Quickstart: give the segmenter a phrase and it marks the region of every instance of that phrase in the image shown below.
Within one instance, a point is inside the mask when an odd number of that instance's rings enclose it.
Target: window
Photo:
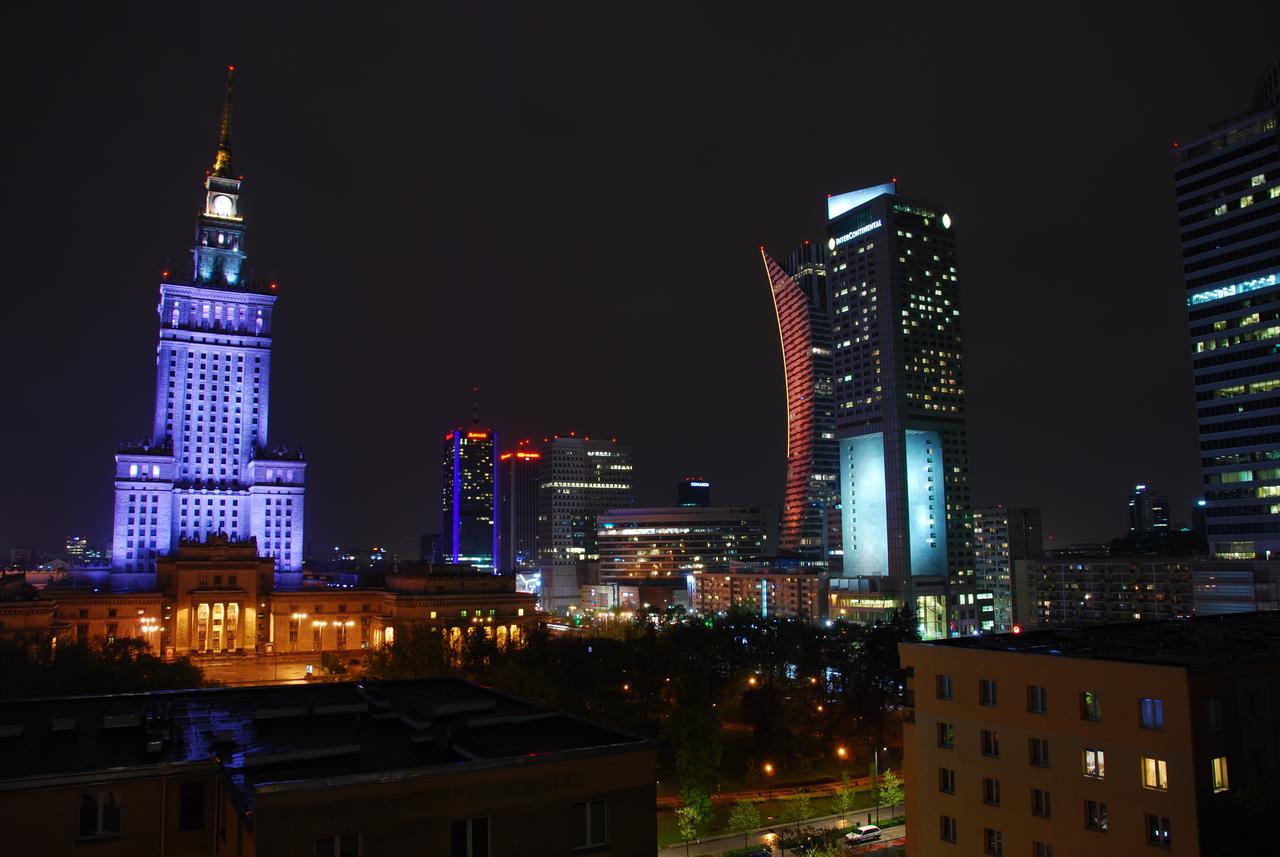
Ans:
[[[1083,776],[1097,779],[1101,779],[1105,778],[1105,756],[1104,751],[1095,749],[1084,749],[1082,754],[1083,758]]]
[[[571,847],[576,849],[603,845],[607,844],[607,818],[606,803],[603,799],[573,804],[571,819]]]
[[[940,818],[940,839],[945,842],[956,843],[956,831],[957,825],[955,817],[943,815]]]
[[[1214,794],[1229,791],[1229,785],[1227,761],[1227,757],[1221,756],[1213,759],[1211,764],[1212,782],[1212,789]]]
[[[1140,702],[1140,723],[1143,728],[1152,729],[1163,729],[1163,703],[1161,699],[1155,698],[1142,698]]]
[[[205,828],[205,801],[204,782],[183,782],[180,787],[179,830],[196,830]]]
[[[116,836],[120,834],[121,819],[120,792],[106,792],[82,793],[80,801],[79,837],[84,838]]]
[[[1147,814],[1145,817],[1146,821],[1147,843],[1158,847],[1171,848],[1170,818]]]
[[[998,779],[984,777],[982,782],[983,784],[983,802],[989,805],[996,806],[1000,806],[1000,784]]]
[[[1101,712],[1100,701],[1096,693],[1089,691],[1085,691],[1080,694],[1081,706],[1081,719],[1096,722],[1101,720]]]
[[[1223,727],[1223,706],[1221,697],[1213,697],[1207,700],[1207,727],[1209,731],[1214,732],[1221,731]]]
[[[1037,713],[1042,714],[1047,713],[1047,690],[1044,686],[1028,686],[1028,711],[1031,713]]]
[[[1167,787],[1167,766],[1166,761],[1142,756],[1141,762],[1142,770],[1142,783],[1145,788],[1166,791]]]
[[[1052,846],[1042,842],[1037,841],[1033,841],[1033,848],[1032,853],[1033,857],[1053,857],[1053,853]]]
[[[984,853],[996,857],[1003,854],[1003,837],[1001,832],[987,827],[984,831]]]
[[[942,793],[951,794],[955,794],[955,773],[954,769],[946,768],[939,768],[939,791]]]
[[[454,820],[451,824],[451,857],[489,857],[489,817],[484,817],[468,819]]]
[[[315,840],[315,857],[359,857],[360,851],[360,838],[358,834],[345,834],[340,836],[326,837]]]
[[[1107,808],[1105,803],[1091,800],[1085,800],[1085,826],[1089,829],[1104,832],[1108,829],[1108,823]]]
[[[1030,762],[1038,767],[1048,767],[1048,743],[1047,739],[1041,738],[1033,738],[1029,740],[1030,748]]]
[[[1047,818],[1051,816],[1050,799],[1049,792],[1038,788],[1032,788],[1031,793],[1032,802],[1031,811],[1033,815]]]
[[[995,757],[999,757],[999,733],[992,730],[982,730],[981,737],[981,751],[984,756]]]
[[[953,724],[942,722],[937,723],[938,741],[939,748],[954,749],[955,743],[955,732]]]
[[[985,679],[980,679],[980,692],[979,696],[980,704],[987,706],[997,706],[997,684],[995,680]]]
[[[936,677],[936,698],[943,700],[950,700],[953,698],[951,677],[949,675],[939,674]]]

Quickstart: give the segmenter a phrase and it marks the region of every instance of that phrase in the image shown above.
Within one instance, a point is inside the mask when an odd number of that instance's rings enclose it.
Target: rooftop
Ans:
[[[248,807],[266,786],[273,790],[319,786],[352,779],[365,780],[497,764],[518,764],[532,757],[553,754],[599,754],[643,748],[644,739],[455,679],[213,689],[0,702],[0,782],[161,764],[220,763]]]
[[[963,637],[918,644],[924,645],[1017,653],[1172,665],[1189,667],[1235,662],[1280,659],[1280,611],[1217,615],[1149,622],[1132,622],[1076,628],[1061,628],[1026,631],[1022,633]]]

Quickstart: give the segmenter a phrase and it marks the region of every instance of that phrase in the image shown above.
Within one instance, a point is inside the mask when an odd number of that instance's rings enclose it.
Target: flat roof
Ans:
[[[1280,658],[1280,611],[1265,611],[1143,622],[1138,621],[1104,625],[1030,630],[1017,634],[980,635],[925,642],[911,645],[1172,665],[1190,667],[1204,665]]]
[[[19,788],[35,779],[144,768],[166,763],[174,766],[220,764],[248,807],[262,788],[303,788],[350,780],[365,780],[473,766],[516,763],[547,754],[601,754],[649,747],[646,739],[456,679],[440,679],[207,689],[130,694],[0,701],[0,788]]]

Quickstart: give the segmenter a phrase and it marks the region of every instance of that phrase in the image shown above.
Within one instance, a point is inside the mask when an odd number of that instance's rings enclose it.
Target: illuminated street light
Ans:
[[[848,758],[848,753],[847,748],[843,746],[836,747],[836,754],[839,759],[843,761]]]

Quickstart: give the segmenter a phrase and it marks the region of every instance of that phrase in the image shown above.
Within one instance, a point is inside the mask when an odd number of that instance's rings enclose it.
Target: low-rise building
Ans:
[[[736,568],[721,572],[688,575],[690,610],[700,614],[725,613],[735,609],[749,611],[765,616],[790,616],[817,620],[825,615],[827,573],[802,569]]]
[[[534,595],[516,591],[515,575],[478,572],[466,566],[398,564],[382,575],[311,575],[274,571],[274,560],[258,556],[254,539],[234,540],[216,533],[200,543],[184,542],[174,554],[158,558],[154,575],[98,570],[71,570],[65,582],[36,591],[28,587],[9,599],[0,594],[0,620],[15,628],[20,611],[25,631],[78,642],[119,637],[140,637],[166,657],[233,654],[258,655],[366,650],[394,641],[397,628],[434,631],[452,639],[471,632],[492,636],[500,646],[518,642],[541,620]]]
[[[5,818],[5,853],[56,855],[216,854],[315,857],[370,857],[411,854],[459,855],[579,854],[652,856],[656,851],[655,746],[645,739],[453,679],[237,688],[1,702],[0,707],[0,818]]]
[[[1234,834],[1224,819],[1237,808],[1232,796],[1264,789],[1280,768],[1280,721],[1274,716],[1280,697],[1280,613],[1252,613],[1169,621],[1032,631],[899,645],[901,663],[908,673],[908,718],[904,728],[904,770],[907,794],[907,831],[912,854],[924,857],[959,855],[1076,855],[1132,857],[1154,847],[1173,854],[1197,855],[1210,843]]]
[[[1096,556],[1013,561],[1014,623],[1022,627],[1064,626],[1132,621],[1152,621],[1188,616],[1192,614],[1192,570],[1194,562],[1191,558],[1139,556],[1135,557]]]
[[[715,507],[691,506],[614,509],[597,517],[597,539],[601,575],[606,578],[635,577],[682,577],[687,574],[727,569],[732,564],[759,559],[770,554],[773,546],[768,537],[770,512],[764,507]]]

